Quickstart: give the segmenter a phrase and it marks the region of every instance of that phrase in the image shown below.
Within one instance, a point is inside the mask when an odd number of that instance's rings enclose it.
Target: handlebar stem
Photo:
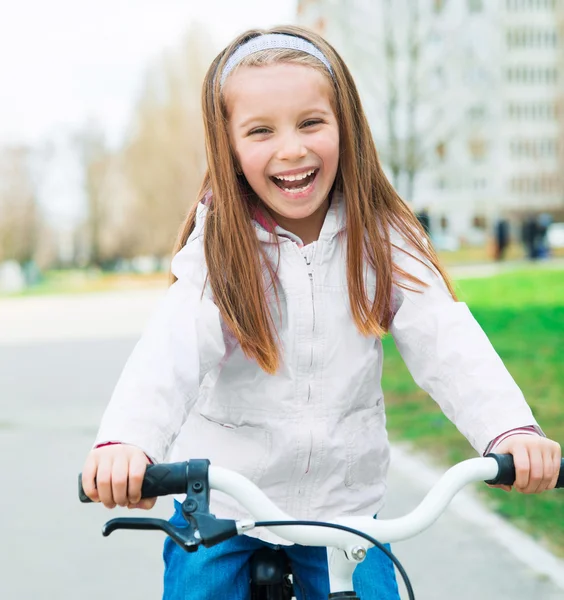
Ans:
[[[333,547],[328,547],[327,550],[329,571],[330,587],[331,592],[353,592],[353,587],[352,580],[354,570],[360,561],[354,559],[352,553]]]

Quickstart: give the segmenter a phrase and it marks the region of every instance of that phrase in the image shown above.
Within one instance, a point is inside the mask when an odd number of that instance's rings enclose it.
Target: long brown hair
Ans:
[[[347,280],[351,310],[356,326],[362,334],[380,337],[388,331],[392,317],[391,305],[393,284],[409,289],[417,289],[426,284],[392,263],[390,228],[396,229],[414,249],[417,260],[427,261],[441,274],[454,298],[452,286],[415,215],[394,190],[382,170],[367,120],[352,76],[341,58],[325,40],[309,30],[295,26],[281,26],[266,30],[250,30],[240,35],[213,61],[204,80],[202,98],[208,168],[197,198],[212,193],[212,199],[205,221],[204,246],[209,281],[215,302],[225,322],[240,344],[246,356],[255,359],[262,369],[272,374],[277,371],[280,359],[275,325],[265,294],[266,285],[274,285],[277,270],[268,260],[256,236],[252,222],[253,207],[259,201],[239,170],[228,139],[226,108],[220,87],[221,74],[227,60],[239,45],[256,36],[270,33],[287,34],[304,38],[320,49],[330,63],[333,74],[317,59],[296,50],[266,50],[250,55],[238,66],[270,64],[277,62],[305,63],[324,72],[334,91],[334,107],[338,121],[340,137],[340,160],[333,189],[343,194],[346,207],[347,229]],[[194,204],[181,228],[175,248],[176,253],[184,246],[195,224],[196,208]],[[375,298],[367,297],[364,279],[365,260],[376,271],[378,280]]]

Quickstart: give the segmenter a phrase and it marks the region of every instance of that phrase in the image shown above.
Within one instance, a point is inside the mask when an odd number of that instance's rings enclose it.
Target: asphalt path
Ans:
[[[110,517],[142,511],[106,510],[98,505],[81,505],[77,499],[77,475],[93,440],[100,417],[120,371],[160,293],[148,292],[60,298],[0,301],[0,469],[3,492],[0,496],[0,598],[10,600],[158,599],[161,595],[163,533],[119,531],[103,539],[100,526]],[[413,540],[396,544],[394,550],[407,568],[419,599],[500,600],[564,599],[564,571],[562,563],[501,522],[488,520],[488,514],[470,498],[450,510],[429,530]],[[428,469],[421,460],[398,450],[393,456],[388,503],[383,516],[401,515],[415,506],[438,473]],[[169,517],[171,501],[161,498],[151,516]]]

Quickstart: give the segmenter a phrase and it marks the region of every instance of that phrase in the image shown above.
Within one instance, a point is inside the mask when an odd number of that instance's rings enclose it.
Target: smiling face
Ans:
[[[228,129],[231,145],[245,177],[279,225],[299,236],[306,244],[318,238],[328,206],[328,197],[337,172],[339,157],[339,130],[336,116],[331,103],[333,93],[327,77],[315,68],[294,63],[279,63],[266,66],[242,66],[226,79],[224,94],[228,117]]]

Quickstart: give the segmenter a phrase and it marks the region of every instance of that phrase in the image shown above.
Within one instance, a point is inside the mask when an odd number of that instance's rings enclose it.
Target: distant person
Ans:
[[[536,253],[537,225],[537,221],[535,217],[530,215],[531,216],[526,217],[522,225],[522,241],[525,251],[526,257],[534,261],[537,258]]]
[[[197,456],[211,459],[211,465],[233,469],[253,481],[281,510],[299,519],[333,519],[343,515],[376,515],[383,506],[390,452],[380,378],[383,362],[381,337],[389,330],[415,380],[438,402],[480,455],[493,449],[514,455],[517,491],[535,493],[554,488],[560,465],[560,445],[544,437],[522,393],[464,303],[457,303],[451,282],[433,251],[421,237],[415,216],[384,175],[356,86],[345,63],[325,40],[307,29],[286,25],[263,33],[253,29],[238,36],[213,62],[204,80],[203,106],[208,164],[198,198],[181,229],[172,263],[173,283],[128,361],[105,412],[95,444],[84,465],[82,480],[86,495],[110,508],[121,506],[152,508],[156,499],[141,499],[141,482],[148,462],[181,461]],[[168,537],[165,543],[164,600],[248,599],[249,562],[254,552],[277,539],[270,531],[252,531],[189,554]],[[322,600],[330,595],[326,549],[295,544],[284,546],[293,570],[297,599]],[[392,562],[377,548],[370,548],[353,575],[362,600],[400,600]],[[211,494],[211,511],[222,518],[248,518],[242,507],[222,494]],[[176,502],[175,525],[185,524],[180,502]]]
[[[495,238],[495,261],[502,261],[505,257],[505,253],[510,241],[510,233],[508,220],[504,218],[499,218],[496,223],[494,228]]]
[[[416,214],[418,220],[429,237],[431,237],[431,221],[429,213],[427,208],[423,208],[420,212]]]
[[[548,241],[548,229],[552,221],[552,219],[550,215],[546,213],[541,213],[536,220],[535,253],[537,259],[549,258],[550,252]]]

